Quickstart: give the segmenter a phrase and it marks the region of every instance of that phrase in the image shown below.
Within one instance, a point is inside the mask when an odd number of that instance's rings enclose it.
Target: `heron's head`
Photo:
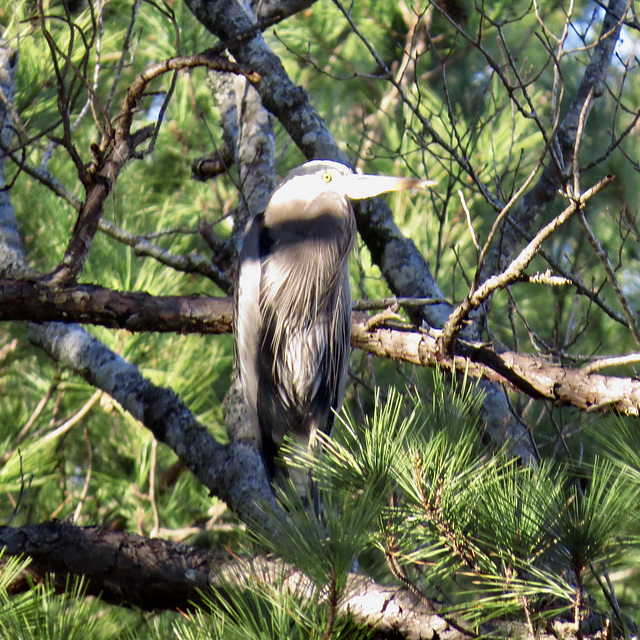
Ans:
[[[348,166],[337,162],[322,160],[314,160],[306,163],[292,170],[280,184],[272,196],[270,206],[295,202],[304,202],[309,203],[318,197],[329,194],[347,199],[358,200],[377,196],[389,192],[413,189],[425,189],[435,185],[435,181],[412,178],[378,175],[355,174]]]

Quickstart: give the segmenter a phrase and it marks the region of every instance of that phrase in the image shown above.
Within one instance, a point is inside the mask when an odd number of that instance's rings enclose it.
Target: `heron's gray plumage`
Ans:
[[[346,384],[350,339],[351,302],[348,261],[356,236],[355,217],[349,200],[369,197],[388,191],[429,185],[426,181],[382,176],[357,176],[345,165],[327,161],[311,161],[291,171],[274,192],[264,213],[257,216],[249,223],[241,252],[235,310],[236,358],[250,417],[254,423],[267,469],[272,477],[275,471],[274,460],[286,434],[303,443],[313,441],[317,429],[330,433],[335,411],[339,411]]]

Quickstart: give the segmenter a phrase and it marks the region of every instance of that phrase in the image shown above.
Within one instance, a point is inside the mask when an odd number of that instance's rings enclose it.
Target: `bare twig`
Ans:
[[[555,135],[551,138],[554,161],[548,163],[536,182],[522,197],[512,215],[520,229],[528,231],[540,213],[554,201],[558,191],[567,180],[569,172],[574,165],[576,138],[580,120],[585,121],[588,116],[593,97],[601,95],[607,71],[625,14],[630,0],[610,0],[607,9],[596,47],[574,96],[557,128]],[[494,245],[481,266],[477,281],[481,283],[500,271],[501,266],[513,253],[521,235],[512,227],[506,226],[499,242]],[[554,150],[557,144],[559,154]]]
[[[49,275],[47,279],[49,283],[56,285],[68,284],[74,282],[84,266],[94,235],[97,230],[105,201],[113,189],[120,172],[124,166],[137,152],[138,147],[153,135],[155,128],[151,126],[145,127],[132,134],[131,129],[136,108],[144,90],[152,80],[170,71],[203,66],[210,69],[232,73],[239,73],[256,81],[260,78],[255,72],[223,58],[213,58],[205,54],[198,54],[191,56],[183,56],[166,60],[151,66],[134,79],[122,103],[121,110],[113,135],[104,136],[100,145],[93,148],[94,162],[86,174],[80,174],[86,190],[86,197],[83,203],[71,237],[61,262]]]
[[[616,276],[614,269],[609,259],[607,252],[591,228],[583,212],[581,212],[579,219],[589,241],[605,272],[610,285],[611,286],[622,309],[630,330],[637,344],[640,345],[640,329],[638,322],[637,314],[631,308],[629,302],[624,294]]]
[[[59,375],[55,374],[50,386],[45,394],[40,400],[32,413],[16,437],[11,441],[11,447],[6,450],[0,459],[0,464],[5,464],[24,440],[30,432],[32,428],[57,388],[60,380]]]
[[[604,178],[571,202],[567,208],[553,220],[542,228],[536,235],[503,272],[490,278],[470,293],[468,297],[456,308],[450,316],[438,340],[444,354],[450,352],[453,343],[470,311],[477,308],[491,295],[496,291],[516,281],[537,253],[542,243],[570,218],[583,208],[588,199],[597,193],[613,180],[612,175]]]
[[[629,365],[640,363],[640,353],[632,353],[621,356],[612,356],[601,358],[582,367],[582,371],[586,373],[591,373],[610,367]]]
[[[448,304],[447,300],[443,298],[414,298],[390,297],[379,299],[364,299],[352,301],[352,309],[355,311],[364,311],[380,309],[384,309],[396,305],[400,307],[421,307],[426,305],[441,304]]]
[[[149,496],[153,517],[153,526],[149,535],[150,539],[157,537],[160,529],[160,521],[157,503],[156,486],[157,462],[157,440],[154,438],[151,444],[151,456],[149,472]]]
[[[468,228],[472,239],[473,244],[476,250],[480,251],[480,247],[477,236],[474,230],[470,212],[462,191],[458,189],[458,195],[460,199],[463,209],[464,210]]]
[[[99,224],[99,229],[107,235],[131,247],[137,255],[152,257],[160,263],[186,273],[195,273],[208,278],[226,292],[231,292],[231,281],[229,276],[215,266],[211,259],[206,258],[195,252],[187,254],[175,254],[163,249],[152,243],[146,238],[129,232],[101,218]]]

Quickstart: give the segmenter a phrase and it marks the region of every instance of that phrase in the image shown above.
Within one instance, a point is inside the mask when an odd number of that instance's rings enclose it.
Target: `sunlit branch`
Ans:
[[[582,209],[586,202],[613,180],[613,176],[608,176],[580,195],[577,199],[573,199],[567,208],[549,223],[543,227],[502,273],[493,276],[476,288],[451,314],[439,338],[439,342],[444,353],[450,352],[453,342],[460,331],[471,310],[477,308],[497,290],[503,288],[517,280],[531,261],[537,254],[542,243],[575,214]]]

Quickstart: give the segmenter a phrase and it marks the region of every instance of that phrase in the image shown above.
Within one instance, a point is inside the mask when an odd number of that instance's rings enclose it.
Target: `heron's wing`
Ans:
[[[263,437],[271,437],[277,450],[285,433],[308,439],[318,429],[329,432],[333,423],[333,409],[338,410],[344,390],[349,349],[350,317],[350,297],[348,267],[345,256],[338,250],[329,260],[326,253],[311,243],[305,243],[305,257],[292,255],[290,248],[282,249],[263,263],[261,304],[263,340],[259,360],[259,384],[258,411],[262,425]]]
[[[259,238],[264,219],[260,215],[253,218],[248,224],[239,258],[238,280],[235,295],[235,311],[234,315],[236,359],[251,423],[256,426],[256,439],[260,437],[257,414],[258,377],[257,356],[259,350],[261,329],[260,294],[261,270],[259,247]]]
[[[260,430],[263,456],[270,472],[274,471],[274,459],[287,432],[300,441],[308,441],[317,430],[330,431],[333,420],[332,409],[338,409],[342,395],[349,347],[350,299],[348,268],[348,257],[355,234],[355,223],[350,206],[343,198],[327,195],[312,202],[318,211],[311,211],[300,201],[281,203],[272,200],[264,215],[249,228],[241,264],[238,318],[238,341],[242,343],[238,354],[247,402],[253,405]]]

